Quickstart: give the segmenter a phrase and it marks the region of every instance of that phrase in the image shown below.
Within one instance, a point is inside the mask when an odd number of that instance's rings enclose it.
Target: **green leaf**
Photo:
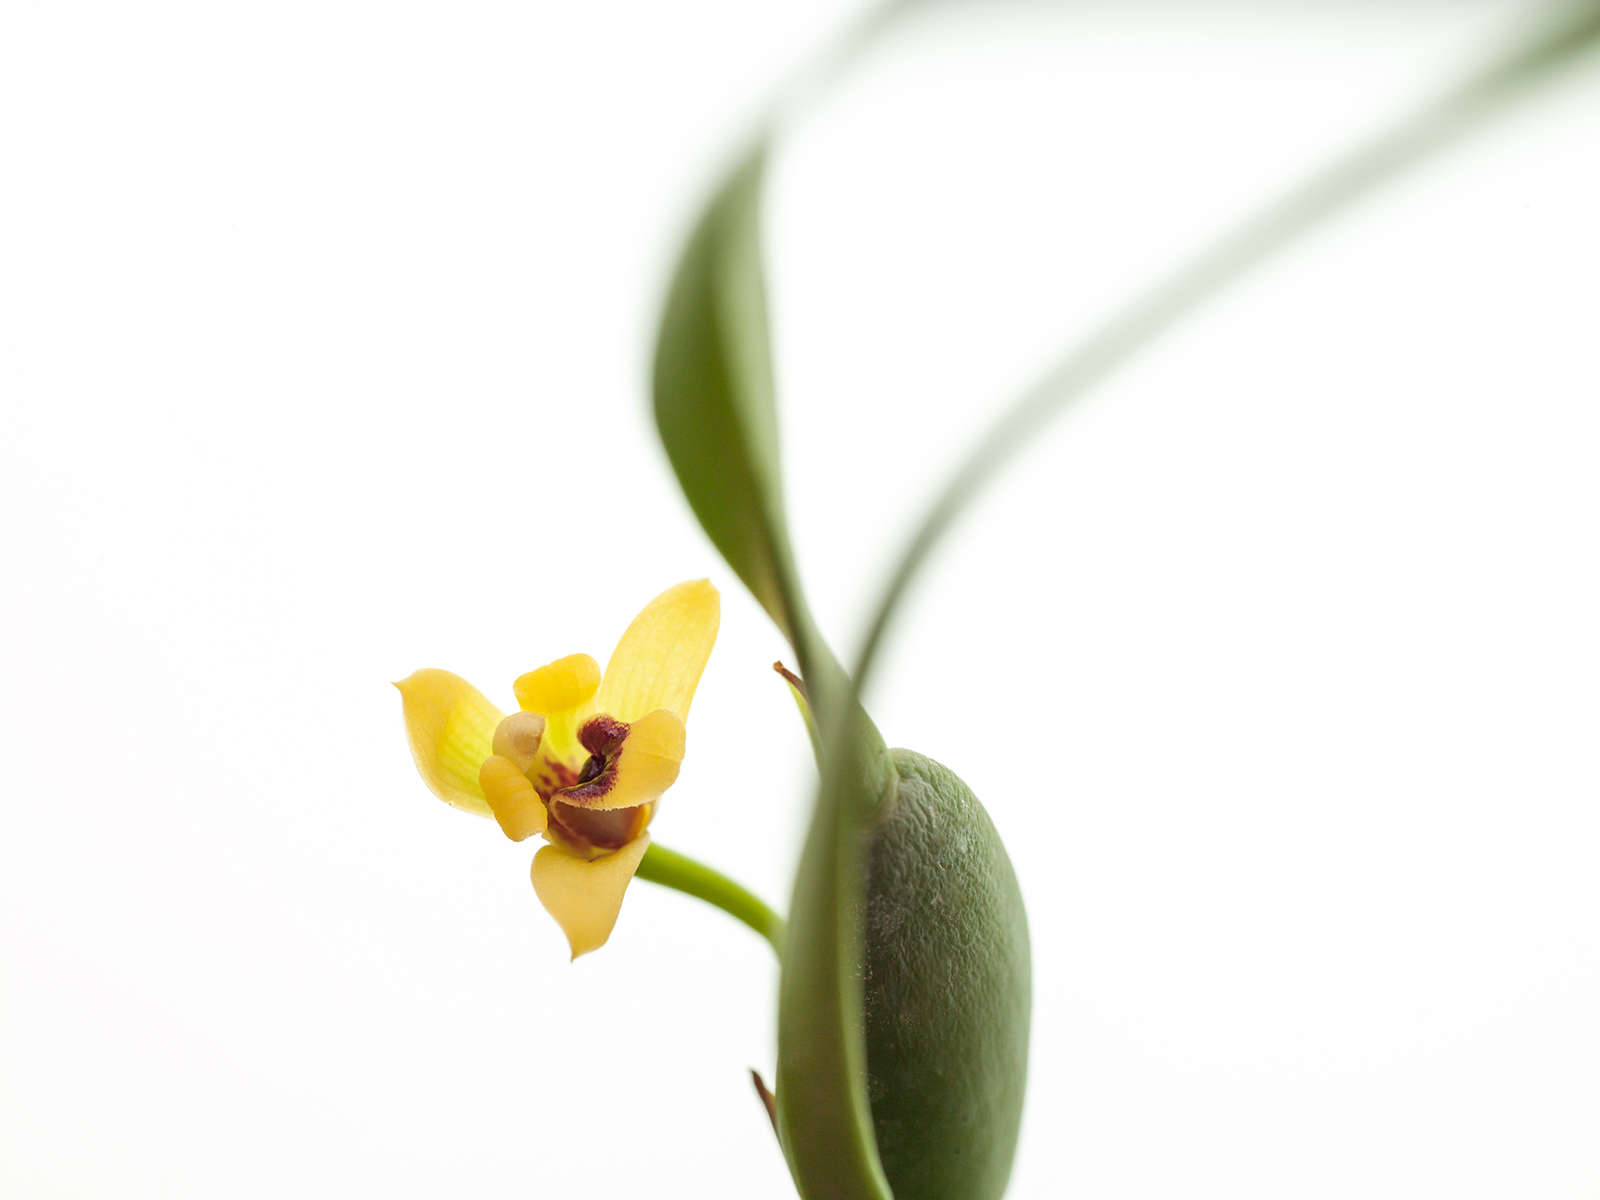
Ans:
[[[895,774],[884,743],[860,708],[839,664],[814,627],[798,580],[784,516],[759,232],[761,186],[766,152],[764,138],[745,156],[713,199],[686,246],[669,293],[658,339],[654,375],[655,414],[660,435],[680,484],[707,534],[794,646],[822,738],[823,781],[798,873],[781,958],[777,1100],[780,1138],[800,1195],[817,1200],[892,1200],[878,1158],[867,1097],[862,1018],[860,915],[864,885],[861,833],[891,790]]]
[[[782,944],[776,1089],[778,1133],[800,1195],[811,1200],[895,1200],[879,1154],[879,1130],[888,1140],[900,1199],[999,1196],[1009,1172],[1020,1112],[1028,1020],[1027,934],[1015,880],[987,817],[961,781],[919,756],[896,752],[912,774],[903,780],[851,681],[814,627],[798,580],[784,514],[759,236],[765,142],[744,157],[711,202],[684,250],[663,315],[655,363],[655,415],[663,443],[686,496],[709,536],[794,646],[810,700],[822,781],[802,856]],[[864,939],[863,913],[904,912],[916,958],[894,957],[884,943]],[[884,1038],[887,1011],[903,1004],[919,1036],[898,1042]],[[977,852],[970,862],[952,865],[941,830]],[[869,1096],[869,1068],[894,1086]],[[943,1010],[923,983],[944,989],[953,1004]],[[950,911],[928,908],[927,896],[948,895]],[[864,990],[864,963],[871,961],[877,991]],[[963,939],[982,937],[986,950],[974,957]],[[948,876],[943,882],[921,876],[932,868]]]
[[[695,514],[717,548],[792,643],[804,638],[800,591],[784,517],[759,224],[766,146],[764,139],[746,155],[708,207],[680,260],[660,325],[654,367],[654,409],[659,432],[673,469]]]
[[[865,892],[865,831],[894,793],[898,777],[880,736],[859,706],[845,708],[850,688],[842,672],[831,662],[807,679],[808,692],[823,732],[822,782],[793,891],[780,985],[776,1088],[779,1135],[799,1192],[808,1200],[889,1200],[891,1193],[879,1159],[866,1080],[867,1062],[864,1027],[862,912]]]

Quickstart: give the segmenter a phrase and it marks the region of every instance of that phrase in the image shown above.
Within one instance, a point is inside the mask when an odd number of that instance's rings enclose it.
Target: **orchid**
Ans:
[[[648,827],[664,792],[675,782],[685,751],[685,720],[719,628],[720,595],[707,579],[676,584],[652,600],[626,629],[603,672],[587,654],[572,654],[518,677],[512,687],[520,709],[506,716],[466,679],[436,667],[420,670],[398,683],[411,750],[421,778],[436,795],[457,808],[494,819],[514,842],[541,834],[547,843],[534,856],[530,875],[539,900],[564,931],[574,958],[603,946],[614,928],[625,892],[651,843]]]

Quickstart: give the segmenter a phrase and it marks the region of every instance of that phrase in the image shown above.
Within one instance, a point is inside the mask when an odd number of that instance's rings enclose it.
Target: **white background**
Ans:
[[[697,530],[652,438],[644,389],[654,317],[678,236],[757,103],[855,10],[851,3],[17,5],[0,21],[0,592],[4,605],[0,679],[0,1190],[17,1197],[792,1195],[745,1068],[772,1068],[775,970],[763,942],[713,909],[637,883],[609,946],[575,965],[527,886],[528,849],[432,799],[410,768],[391,681],[424,664],[452,667],[506,705],[514,676],[569,651],[604,656],[632,613],[666,584],[707,573],[724,589],[724,631],[694,707],[689,758],[654,831],[783,906],[813,786],[802,731],[769,664],[784,648]],[[1011,848],[1031,912],[1036,974],[1034,1053],[1013,1197],[1593,1196],[1600,1192],[1600,472],[1600,64],[1593,62],[1392,185],[1212,305],[1058,425],[966,519],[916,591],[870,702],[887,736],[950,764],[982,795]],[[1075,335],[1245,210],[1480,61],[1532,5],[1488,3],[967,6],[914,21],[801,118],[776,165],[768,216],[790,498],[803,569],[825,628],[848,650],[892,549],[964,442]]]

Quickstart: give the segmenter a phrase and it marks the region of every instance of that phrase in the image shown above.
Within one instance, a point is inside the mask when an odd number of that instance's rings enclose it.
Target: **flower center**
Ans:
[[[572,806],[586,807],[602,799],[611,792],[615,782],[615,769],[630,728],[628,724],[603,713],[587,719],[577,733],[579,742],[590,754],[580,768],[575,780],[554,792]]]
[[[585,762],[580,770],[576,781],[579,785],[589,783],[600,775],[606,766],[606,760],[601,756],[593,753]]]
[[[552,792],[547,799],[548,826],[547,835],[570,853],[592,859],[622,848],[643,833],[653,814],[656,801],[628,807],[607,809],[590,807],[611,793],[616,783],[617,766],[630,726],[604,713],[588,719],[577,733],[580,744],[590,752],[571,785]]]

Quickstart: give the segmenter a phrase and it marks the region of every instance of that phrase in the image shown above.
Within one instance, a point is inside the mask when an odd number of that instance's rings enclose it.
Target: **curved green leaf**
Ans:
[[[892,1200],[878,1158],[866,1088],[862,1021],[860,908],[864,882],[860,833],[892,786],[893,767],[881,738],[854,699],[842,669],[814,627],[799,584],[784,516],[759,234],[760,199],[765,155],[764,138],[743,158],[707,208],[681,258],[662,319],[655,360],[654,401],[658,430],[680,483],[706,533],[795,647],[822,739],[823,781],[797,876],[782,953],[776,1093],[779,1135],[801,1196],[817,1200]]]
[[[858,706],[844,707],[850,688],[842,672],[832,663],[806,680],[823,733],[822,783],[795,880],[780,984],[776,1089],[779,1136],[799,1192],[808,1200],[890,1200],[891,1192],[880,1162],[868,1089],[864,1023],[862,915],[866,880],[866,829],[896,791],[897,774],[879,733]]]
[[[1407,116],[1368,143],[1332,163],[1252,215],[1092,332],[1007,409],[947,482],[901,555],[875,608],[853,672],[857,694],[871,672],[888,627],[914,577],[951,524],[1014,454],[1046,424],[1190,313],[1264,261],[1557,72],[1571,67],[1600,44],[1600,0],[1570,0],[1547,7],[1525,40],[1431,104]]]
[[[654,366],[654,409],[660,436],[684,493],[713,543],[793,644],[801,636],[800,592],[784,517],[759,224],[766,146],[763,139],[746,155],[708,207],[680,259],[661,322]]]

